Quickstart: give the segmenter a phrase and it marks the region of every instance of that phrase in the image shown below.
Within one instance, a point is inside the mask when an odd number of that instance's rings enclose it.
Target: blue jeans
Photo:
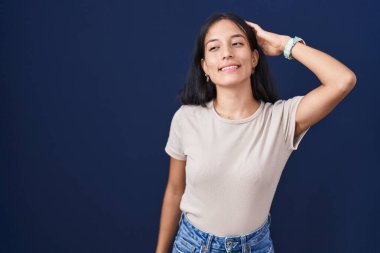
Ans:
[[[270,234],[270,228],[271,218],[269,214],[263,225],[254,231],[246,235],[226,237],[220,237],[203,231],[191,224],[185,213],[182,212],[179,224],[179,228],[174,241],[172,253],[221,253],[225,252],[230,253],[274,253],[274,248]]]

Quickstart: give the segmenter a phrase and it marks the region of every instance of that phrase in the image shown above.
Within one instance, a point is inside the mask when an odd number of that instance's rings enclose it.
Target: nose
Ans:
[[[223,51],[223,55],[221,56],[223,56],[223,60],[228,59],[233,57],[232,51],[230,47],[229,46],[225,46]]]

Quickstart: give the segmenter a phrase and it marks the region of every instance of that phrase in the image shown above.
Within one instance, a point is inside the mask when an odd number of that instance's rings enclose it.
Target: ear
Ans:
[[[252,68],[256,67],[258,63],[259,59],[259,54],[257,49],[254,49],[252,52]]]
[[[208,68],[206,63],[204,59],[202,57],[201,62],[201,64],[202,68],[206,75],[207,73],[208,75]]]

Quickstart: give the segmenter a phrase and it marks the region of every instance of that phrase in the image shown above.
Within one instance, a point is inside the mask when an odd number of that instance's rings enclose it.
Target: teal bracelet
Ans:
[[[305,41],[303,39],[296,36],[295,37],[289,40],[285,46],[283,54],[286,59],[290,60],[294,59],[291,54],[291,51],[294,46],[297,42],[300,42],[306,45]]]

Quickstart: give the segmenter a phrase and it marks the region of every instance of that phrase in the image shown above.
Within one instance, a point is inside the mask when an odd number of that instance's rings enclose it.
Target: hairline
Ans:
[[[216,23],[222,20],[228,20],[235,24],[243,33],[243,37],[249,42],[248,36],[245,30],[239,23],[232,19],[228,17],[221,17],[220,19],[216,20],[210,24],[205,34],[204,40],[206,37],[208,32],[210,28]],[[205,41],[203,41],[203,46],[205,50],[206,46],[210,41],[210,39],[206,44]]]

